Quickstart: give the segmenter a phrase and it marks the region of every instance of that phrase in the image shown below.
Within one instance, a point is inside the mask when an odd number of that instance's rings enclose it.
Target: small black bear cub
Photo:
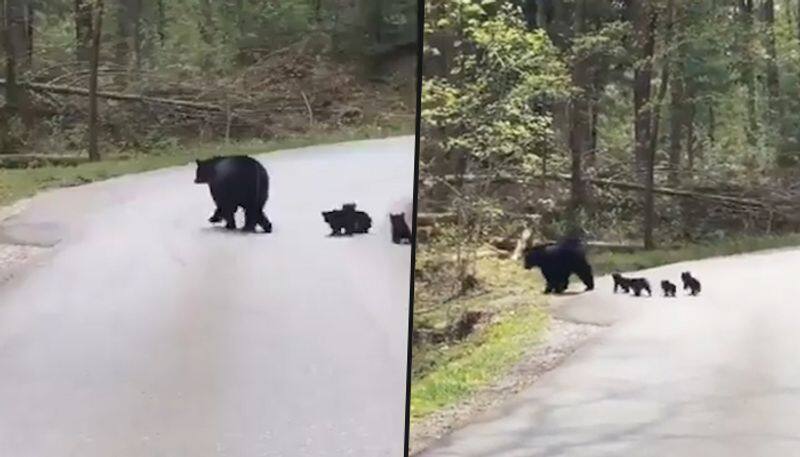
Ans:
[[[215,211],[208,220],[213,223],[225,221],[227,229],[236,229],[234,215],[240,206],[245,212],[245,223],[242,230],[252,232],[260,225],[266,233],[272,232],[272,225],[262,210],[268,198],[269,180],[267,172],[262,164],[249,156],[227,156],[195,161],[197,165],[195,183],[199,184],[208,183],[212,198],[216,205]]]
[[[661,282],[661,286],[663,293],[664,297],[675,297],[677,288],[676,285],[667,280],[662,280]]]
[[[587,261],[584,248],[579,240],[566,240],[559,243],[541,244],[527,250],[524,259],[524,269],[539,267],[546,282],[545,295],[552,292],[561,293],[567,289],[570,275],[576,274],[586,286],[586,292],[594,289],[594,280],[591,267]]]
[[[392,241],[396,244],[401,244],[403,243],[410,244],[412,236],[409,228],[405,220],[405,213],[398,214],[389,214],[392,228]]]
[[[612,273],[612,277],[614,281],[614,293],[617,293],[618,289],[622,289],[624,293],[628,293],[630,290],[630,282],[631,282],[630,278],[623,277],[620,273]]]
[[[636,297],[641,296],[642,290],[647,291],[648,296],[652,296],[650,285],[646,278],[632,278],[628,281],[630,281],[630,288],[633,292]]]
[[[683,284],[683,290],[690,289],[690,295],[697,295],[701,290],[701,285],[698,279],[694,278],[688,271],[682,273],[681,277]]]
[[[331,236],[339,236],[343,234],[347,236],[359,233],[367,233],[371,227],[371,219],[368,214],[362,211],[357,211],[355,202],[343,205],[341,210],[334,210],[322,212],[323,219],[329,224],[332,230]]]

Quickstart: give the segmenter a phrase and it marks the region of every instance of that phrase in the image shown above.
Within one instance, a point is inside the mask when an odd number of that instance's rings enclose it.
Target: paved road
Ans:
[[[541,378],[536,384],[502,407],[489,412],[420,455],[425,457],[552,456],[740,457],[800,455],[800,281],[800,250],[784,250],[668,266],[643,272],[654,282],[668,278],[677,283],[680,271],[689,268],[703,281],[704,292],[698,297],[680,296],[675,299],[613,296],[608,278],[599,281],[597,291],[572,298],[560,298],[557,306],[560,316],[586,322],[616,323],[591,340],[561,366]]]
[[[21,214],[0,224],[3,237],[43,244],[60,239],[53,255],[18,279],[0,287],[0,455],[12,457],[311,456],[400,456],[403,446],[410,247],[391,244],[387,211],[398,201],[411,198],[413,181],[413,138],[405,138],[324,146],[272,153],[261,157],[271,175],[271,192],[266,211],[275,226],[272,235],[248,235],[211,228],[206,221],[213,209],[207,188],[193,184],[194,165],[165,170],[42,194]],[[374,233],[350,239],[329,239],[320,212],[352,200],[373,215]]]

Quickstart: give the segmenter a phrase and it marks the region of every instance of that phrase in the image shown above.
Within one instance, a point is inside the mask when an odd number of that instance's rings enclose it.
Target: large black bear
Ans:
[[[546,287],[544,293],[548,294],[552,292],[561,293],[567,289],[570,275],[576,274],[586,286],[586,291],[593,290],[594,282],[591,265],[587,262],[585,250],[579,240],[566,240],[559,243],[553,243],[537,245],[527,250],[524,259],[524,267],[528,269],[539,267],[546,281]]]
[[[260,225],[266,233],[271,233],[272,225],[262,210],[268,198],[269,180],[267,172],[261,163],[248,156],[227,156],[195,161],[197,165],[195,183],[201,184],[205,183],[209,185],[211,195],[216,205],[216,209],[208,221],[213,223],[225,220],[227,229],[236,229],[234,215],[240,206],[245,212],[245,223],[242,230],[252,232],[256,231],[256,226]]]
[[[361,233],[367,233],[371,227],[371,219],[368,214],[362,211],[357,211],[355,203],[343,204],[342,210],[334,210],[322,212],[323,219],[329,224],[332,230],[331,236],[350,235]]]

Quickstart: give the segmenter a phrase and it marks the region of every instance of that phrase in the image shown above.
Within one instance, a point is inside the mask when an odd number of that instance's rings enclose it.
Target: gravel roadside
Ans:
[[[501,403],[532,384],[543,374],[554,368],[591,337],[605,327],[571,322],[553,318],[545,341],[533,347],[513,369],[500,381],[479,391],[468,399],[453,406],[442,410],[414,424],[411,429],[409,444],[411,456],[420,452],[451,431],[465,425],[477,414]]]
[[[11,279],[25,267],[31,264],[34,259],[51,250],[50,248],[4,242],[0,235],[0,285],[2,285]],[[0,207],[0,225],[5,220],[21,212],[26,206],[29,200],[22,200],[10,206]]]

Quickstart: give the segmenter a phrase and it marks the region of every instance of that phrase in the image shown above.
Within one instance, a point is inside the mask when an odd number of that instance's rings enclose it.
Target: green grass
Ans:
[[[23,169],[0,169],[0,206],[8,205],[16,201],[33,195],[40,191],[54,188],[78,185],[128,174],[187,164],[197,158],[204,158],[219,154],[254,154],[313,145],[374,138],[380,138],[409,133],[401,128],[382,128],[366,127],[328,133],[318,133],[267,141],[254,141],[226,144],[219,143],[190,146],[179,146],[161,151],[144,153],[125,157],[109,157],[97,163],[85,163],[74,166],[47,166]]]
[[[486,292],[480,295],[463,299],[452,305],[463,311],[476,310],[488,312],[492,317],[490,323],[457,344],[414,348],[411,396],[411,420],[416,421],[440,409],[454,404],[467,397],[478,389],[498,380],[521,359],[527,349],[541,339],[548,326],[549,317],[542,305],[546,302],[541,292],[541,283],[530,276],[514,262],[490,258],[478,260],[478,276]],[[447,322],[442,307],[435,307],[415,316],[415,323],[423,321],[427,327],[440,327]]]
[[[549,321],[549,317],[542,308],[533,306],[526,309],[508,313],[502,320],[486,329],[481,337],[463,345],[449,361],[412,383],[411,396],[411,419],[417,420],[463,399],[479,388],[495,382],[515,364],[521,359],[527,349],[539,340]]]
[[[592,265],[596,275],[606,274],[616,271],[630,271],[650,268],[672,263],[722,256],[739,254],[763,250],[796,246],[800,246],[800,234],[789,234],[785,235],[758,237],[737,237],[713,242],[693,244],[681,247],[660,249],[630,253],[621,253],[599,252],[589,254]]]

